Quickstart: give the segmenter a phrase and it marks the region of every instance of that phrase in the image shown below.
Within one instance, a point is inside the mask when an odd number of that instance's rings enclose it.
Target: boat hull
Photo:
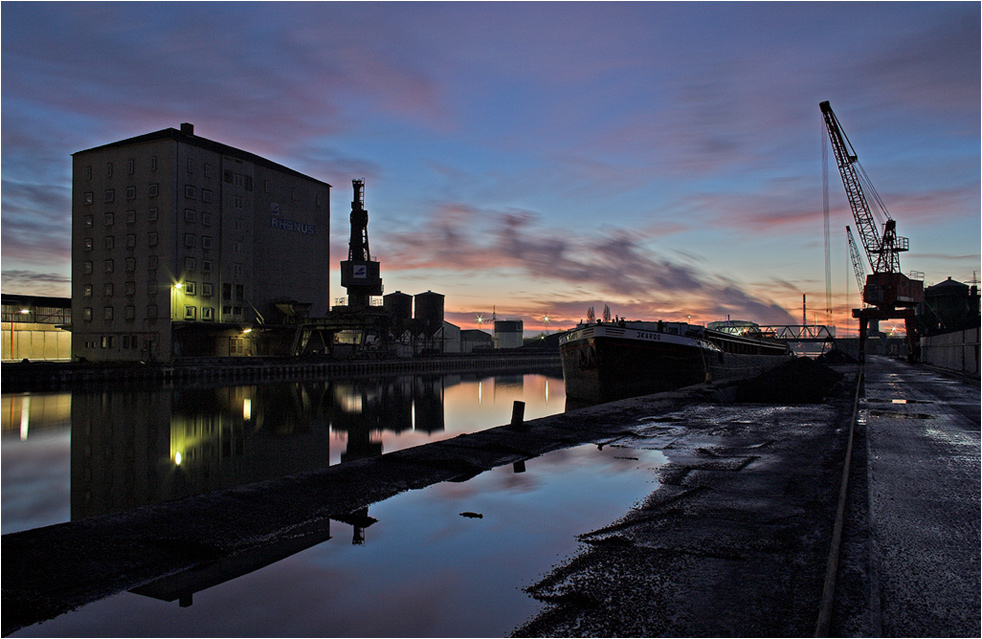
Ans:
[[[710,338],[705,331],[699,337],[685,337],[683,328],[675,335],[639,327],[598,326],[575,330],[564,337],[560,346],[567,399],[580,403],[597,403],[667,391],[710,381],[753,377],[790,359],[786,345],[744,339],[728,343],[725,337]]]

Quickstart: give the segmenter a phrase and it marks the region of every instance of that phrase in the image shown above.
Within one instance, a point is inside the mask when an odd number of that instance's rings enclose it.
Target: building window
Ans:
[[[86,228],[92,228],[94,225],[94,220],[92,215],[87,215],[83,217],[83,226]]]
[[[132,200],[136,199],[136,190],[134,186],[126,187],[126,200]]]
[[[204,177],[209,178],[211,177],[211,166],[209,163],[205,162],[203,165],[203,171]]]
[[[203,236],[201,241],[201,245],[203,249],[211,249],[213,245],[213,238],[210,236]]]
[[[240,241],[235,241],[233,244],[233,249],[234,253],[238,254],[242,253],[242,242]]]
[[[113,321],[113,306],[104,306],[104,319],[107,321]]]
[[[83,310],[83,321],[91,321],[93,317],[93,309],[90,307],[84,307]]]
[[[102,336],[101,340],[101,344],[102,348],[113,348],[113,336]]]
[[[156,319],[158,311],[157,310],[157,305],[153,304],[147,306],[147,312],[146,314],[148,319]]]
[[[84,192],[83,198],[84,204],[89,205],[93,204],[94,200],[94,196],[93,192]]]
[[[113,259],[104,260],[104,273],[113,273],[114,269]]]
[[[192,158],[188,158],[187,161],[187,173],[192,175],[193,171],[193,166],[194,162]]]
[[[187,232],[184,236],[184,243],[187,248],[193,248],[196,243],[196,239],[195,235]]]
[[[201,198],[203,202],[208,203],[213,202],[213,192],[208,189],[202,189],[202,196]]]
[[[134,248],[136,245],[136,238],[135,234],[130,233],[125,236],[125,246],[128,248]]]
[[[207,282],[202,284],[202,297],[212,297],[213,293],[213,285]]]
[[[148,246],[156,246],[158,243],[158,236],[157,232],[148,232]]]
[[[244,293],[244,285],[240,284],[235,285],[236,295],[235,299],[242,302],[245,298]]]
[[[222,309],[223,314],[227,316],[231,315],[232,306],[223,306]]]
[[[107,296],[112,296],[113,294],[113,284],[111,283],[106,283],[104,286],[104,295]]]
[[[265,180],[264,183],[264,189],[265,193],[270,193],[271,189],[270,182],[269,180]]]
[[[241,196],[233,196],[233,207],[236,208],[243,208],[243,201]]]
[[[223,286],[223,300],[231,300],[232,288],[231,284],[225,283]]]
[[[186,295],[196,295],[196,282],[192,281],[186,281],[184,287]]]
[[[88,238],[83,238],[83,250],[87,251],[92,250],[93,246],[93,240],[94,239],[86,237]]]
[[[155,295],[157,291],[157,283],[153,280],[149,280],[147,283],[147,291],[148,295]]]
[[[83,262],[83,273],[86,274],[92,274],[93,272],[93,262],[91,261],[87,261]]]
[[[135,223],[136,219],[136,210],[126,210],[126,223],[131,224]]]
[[[211,321],[214,319],[213,312],[213,308],[209,306],[202,306],[202,319],[207,321]]]
[[[235,220],[234,218],[233,226],[235,231],[241,231],[243,227],[243,223],[241,219],[242,218],[236,218]]]
[[[297,191],[295,187],[294,187],[292,188],[291,189],[291,198],[293,201],[297,201],[298,197],[297,195]]]
[[[233,269],[233,273],[234,277],[238,278],[242,276],[242,265],[240,264],[234,264]]]
[[[195,211],[192,209],[185,209],[184,216],[185,222],[190,223],[195,223]]]
[[[148,220],[154,221],[158,219],[158,210],[155,206],[148,209]]]
[[[125,287],[124,291],[125,295],[130,296],[135,295],[135,283],[136,282],[132,281],[125,282]]]
[[[186,305],[185,307],[184,320],[194,320],[196,317],[196,306],[192,305]]]
[[[91,297],[92,295],[93,290],[93,286],[90,284],[85,284],[83,287],[83,296],[86,297]]]
[[[104,213],[104,225],[110,226],[114,224],[114,213],[110,212]]]
[[[155,254],[148,257],[148,269],[156,269],[158,266],[158,258]]]
[[[135,318],[135,306],[128,305],[124,307],[124,319],[128,321],[133,321]]]
[[[131,272],[135,271],[135,258],[131,257],[127,257],[125,260],[125,272]]]
[[[194,271],[196,267],[195,258],[191,257],[186,257],[185,259],[184,266],[186,271]]]
[[[106,189],[105,192],[105,200],[103,200],[107,203],[111,203],[114,202],[114,189]]]
[[[106,174],[107,177],[112,177],[113,175],[113,167],[112,163],[107,163],[107,167]]]
[[[196,194],[195,187],[192,185],[185,185],[185,197],[189,199],[194,199]]]
[[[104,247],[107,251],[114,248],[114,236],[104,236]]]
[[[150,167],[151,171],[155,171],[157,168],[157,157],[155,156],[151,156],[150,161]]]
[[[134,174],[135,170],[135,160],[133,159],[129,159],[127,164],[128,174],[130,175]]]
[[[202,260],[202,272],[209,275],[212,271],[212,260]]]
[[[153,198],[157,197],[159,190],[159,183],[151,183],[148,187],[148,197]]]
[[[89,165],[85,167],[85,175],[87,180],[91,180],[92,178],[92,167],[93,166]]]
[[[212,215],[209,213],[202,213],[201,220],[202,225],[208,227],[212,226]]]

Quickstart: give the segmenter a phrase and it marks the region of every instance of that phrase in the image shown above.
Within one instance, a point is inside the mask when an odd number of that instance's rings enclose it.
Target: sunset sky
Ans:
[[[980,273],[980,3],[874,3],[12,3],[0,4],[2,103],[2,292],[69,296],[71,153],[190,121],[198,135],[259,154],[332,185],[332,299],[343,295],[336,269],[345,257],[352,178],[365,178],[371,250],[380,261],[386,292],[443,292],[449,321],[473,329],[477,314],[524,320],[528,334],[572,326],[593,306],[630,319],[713,321],[728,316],[767,323],[800,322],[802,294],[808,295],[808,321],[825,322],[821,101],[829,99],[864,168],[912,249],[901,257],[902,270],[923,272],[928,286],[949,277],[966,282]],[[829,172],[833,322],[843,331],[856,330],[847,313],[860,300],[847,251],[845,225],[855,226],[835,166]]]

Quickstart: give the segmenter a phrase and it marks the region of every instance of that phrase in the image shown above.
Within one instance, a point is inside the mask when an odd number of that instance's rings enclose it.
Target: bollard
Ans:
[[[516,400],[513,404],[513,410],[511,422],[509,426],[509,430],[521,431],[528,430],[524,423],[524,416],[525,402]]]
[[[513,463],[513,472],[517,474],[518,473],[522,473],[526,472],[526,467],[525,460],[521,460]]]

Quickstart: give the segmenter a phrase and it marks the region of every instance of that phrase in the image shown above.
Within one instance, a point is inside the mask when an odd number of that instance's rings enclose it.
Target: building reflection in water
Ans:
[[[3,395],[3,432],[26,440],[30,434],[71,424],[70,462],[70,508],[72,521],[330,466],[333,443],[335,463],[380,455],[385,445],[392,450],[506,423],[514,398],[536,405],[528,419],[561,411],[563,404],[549,406],[550,378],[543,376],[504,376],[452,375],[448,376],[420,376],[221,387]],[[325,520],[291,536],[225,561],[161,579],[133,591],[139,594],[189,605],[195,592],[253,571],[331,538],[330,522]],[[335,520],[352,527],[351,543],[366,544],[368,528],[377,521],[363,508]],[[446,433],[447,418],[453,421],[455,432]],[[515,463],[514,472],[524,472],[524,462]]]
[[[489,401],[481,395],[489,385],[495,397],[522,392],[523,375],[486,378],[454,376],[418,376],[225,387],[140,390],[75,391],[70,399],[71,425],[71,518],[75,520],[330,466],[332,447],[341,443],[340,462],[382,455],[384,432],[401,447],[444,437],[446,390],[461,385],[475,387],[479,402]],[[505,417],[485,427],[508,422]],[[13,428],[12,420],[5,420],[5,428]],[[471,423],[465,423],[464,431],[473,429]]]

